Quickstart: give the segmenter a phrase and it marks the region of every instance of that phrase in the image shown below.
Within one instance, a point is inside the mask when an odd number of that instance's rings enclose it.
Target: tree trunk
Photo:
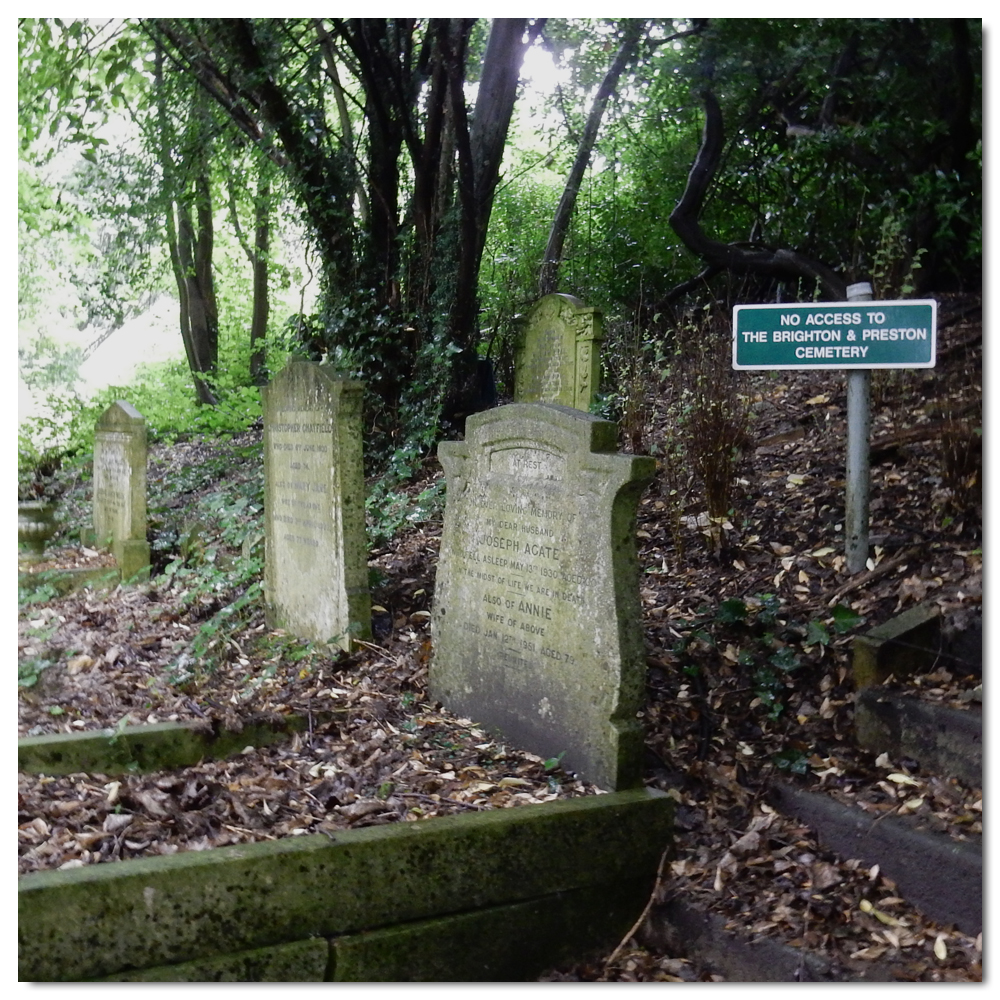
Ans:
[[[269,265],[270,207],[271,188],[270,175],[271,166],[268,161],[262,160],[258,164],[258,176],[257,189],[254,199],[254,247],[250,246],[240,222],[236,194],[237,182],[231,171],[226,168],[226,173],[230,219],[237,238],[251,266],[252,276],[252,308],[251,313],[249,374],[254,385],[262,385],[267,383],[266,358],[266,334],[269,315]]]
[[[171,265],[178,291],[180,332],[199,405],[216,405],[218,401],[209,384],[200,376],[215,372],[218,349],[218,323],[211,269],[213,234],[211,222],[211,205],[208,193],[207,163],[202,156],[197,169],[196,191],[205,199],[198,206],[201,232],[196,233],[191,217],[190,196],[179,182],[173,161],[163,79],[163,49],[157,44],[155,68],[159,124],[159,151],[165,202],[165,226]],[[207,219],[207,233],[203,230]]]
[[[458,416],[483,408],[482,374],[475,346],[478,335],[478,276],[507,134],[517,93],[521,62],[529,40],[525,38],[527,18],[496,18],[492,24],[486,50],[477,101],[471,126],[467,123],[460,77],[451,81],[452,106],[458,155],[458,189],[460,213],[459,252],[449,325],[451,340],[463,349],[453,358],[449,408]],[[541,29],[544,19],[540,19],[532,26],[532,37]]]
[[[268,263],[270,228],[270,182],[266,174],[266,164],[262,164],[255,204],[255,240],[253,262],[253,301],[250,337],[250,375],[254,384],[261,385],[267,383],[266,356],[266,335],[269,312]]]
[[[188,359],[192,372],[198,400],[200,404],[216,405],[218,401],[210,386],[202,376],[215,374],[218,360],[218,315],[211,267],[214,238],[207,178],[200,168],[195,184],[196,226],[192,217],[190,202],[183,194],[177,205],[177,254],[179,269],[178,286],[183,286],[181,327]]]
[[[589,165],[601,122],[609,99],[616,87],[621,74],[636,52],[646,25],[644,20],[629,19],[626,23],[623,39],[615,58],[595,96],[576,155],[554,217],[540,271],[539,294],[543,296],[557,291],[559,270],[562,260],[564,245],[585,171]]]

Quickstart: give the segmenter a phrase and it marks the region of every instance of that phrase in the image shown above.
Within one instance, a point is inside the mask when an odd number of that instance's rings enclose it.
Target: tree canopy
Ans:
[[[672,310],[694,304],[840,296],[849,281],[872,279],[883,298],[919,290],[977,286],[981,279],[981,23],[973,19],[808,19],[145,18],[120,21],[19,19],[19,202],[22,312],[39,297],[39,254],[75,253],[71,279],[88,293],[88,311],[112,323],[137,306],[143,292],[171,280],[182,305],[180,324],[199,402],[218,404],[229,343],[240,342],[247,385],[265,378],[266,343],[276,364],[289,348],[326,359],[367,382],[370,437],[379,454],[417,454],[484,402],[481,358],[502,362],[514,319],[543,290],[567,291],[660,337],[669,333]],[[291,318],[270,310],[269,290],[290,280],[280,234],[294,223],[305,234],[321,285],[316,307]],[[45,180],[45,165],[68,143],[83,156],[73,182],[59,190]],[[546,91],[527,84],[527,52],[549,54],[562,82]],[[108,141],[105,122],[127,114],[142,140],[127,152]],[[218,241],[243,249],[243,264],[220,265]]]

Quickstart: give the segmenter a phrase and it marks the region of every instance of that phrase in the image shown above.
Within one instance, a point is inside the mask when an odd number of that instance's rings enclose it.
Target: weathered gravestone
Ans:
[[[119,400],[111,405],[98,419],[95,430],[93,458],[93,532],[91,538],[97,546],[110,549],[121,571],[123,581],[149,571],[150,550],[146,537],[147,435],[144,417],[128,402]]]
[[[644,688],[645,662],[640,622],[635,527],[637,499],[655,471],[653,458],[616,454],[616,425],[573,409],[549,404],[512,404],[469,417],[465,443],[441,443],[438,453],[449,482],[432,617],[434,652],[430,670],[431,695],[452,710],[498,731],[531,751],[550,758],[565,752],[563,765],[604,788],[621,789],[641,784],[642,730],[637,718]]]
[[[587,307],[572,295],[553,293],[540,299],[520,323],[515,351],[515,401],[554,403],[588,411],[600,380],[600,347],[603,337],[601,313],[593,307]]]
[[[302,638],[325,642],[333,639],[348,649],[351,637],[370,638],[371,601],[368,586],[361,420],[363,383],[333,377],[316,364],[293,361],[262,391],[264,416],[265,527],[265,582],[266,618],[270,627],[285,629]]]

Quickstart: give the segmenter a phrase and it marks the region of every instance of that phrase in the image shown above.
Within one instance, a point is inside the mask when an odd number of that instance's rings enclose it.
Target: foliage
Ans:
[[[220,356],[217,395],[248,386],[250,311],[250,245],[258,191],[240,179],[267,177],[267,211],[287,234],[302,225],[318,265],[319,303],[302,308],[307,338],[279,338],[283,315],[270,323],[268,369],[277,370],[289,350],[327,357],[338,369],[366,381],[370,473],[380,473],[403,451],[415,461],[482,403],[473,390],[476,361],[487,354],[495,364],[501,389],[511,390],[513,322],[534,300],[544,242],[599,84],[630,22],[621,18],[542,19],[298,18],[19,19],[19,309],[30,317],[56,283],[80,290],[72,321],[96,320],[111,329],[164,286],[167,219],[194,221],[217,238],[211,271],[217,294]],[[656,371],[656,339],[668,341],[688,308],[813,295],[814,288],[764,277],[739,283],[719,281],[683,247],[668,222],[700,145],[704,88],[711,88],[722,108],[726,146],[700,215],[706,234],[737,248],[789,248],[894,295],[979,281],[982,249],[981,26],[975,19],[661,19],[647,19],[646,32],[606,109],[565,244],[561,285],[632,331],[607,391],[628,439],[639,442],[642,378]],[[506,129],[513,91],[483,86],[471,108],[455,97],[472,83],[511,73],[522,42],[546,48],[564,72],[563,83]],[[274,237],[266,254],[270,290],[288,289],[294,273]],[[43,171],[67,145],[83,151],[80,165],[64,185]],[[198,430],[234,427],[251,398],[237,390],[222,417],[203,417]],[[712,469],[700,469],[716,518],[730,509]],[[129,115],[137,141],[121,142],[107,126],[114,114]],[[490,50],[493,29],[512,31],[503,52]],[[174,404],[159,425],[190,425]],[[211,219],[196,219],[195,207],[211,203]],[[722,482],[732,479],[719,460],[712,460]]]
[[[592,168],[580,197],[563,273],[565,289],[618,315],[661,311],[674,289],[704,266],[681,246],[668,221],[698,150],[702,123],[701,90],[710,86],[722,104],[726,147],[702,213],[702,226],[718,241],[748,248],[786,247],[838,269],[848,281],[869,279],[887,227],[899,227],[906,249],[898,284],[920,248],[927,248],[916,285],[975,284],[981,271],[981,26],[975,20],[772,20],[709,19],[699,32],[671,45],[656,44],[668,32],[691,27],[691,23],[654,21],[642,58],[609,107]],[[594,85],[601,56],[595,58],[592,41],[599,37],[596,22],[550,20],[545,32],[580,84]],[[580,133],[584,104],[563,92],[553,99],[553,133],[563,145],[552,149],[558,159]],[[771,280],[760,282],[747,301],[771,301],[779,290]],[[812,288],[782,288],[785,301],[811,296]],[[708,288],[688,290],[696,298]]]
[[[864,619],[851,609],[838,603],[824,618],[813,618],[803,623],[794,621],[775,594],[757,594],[746,598],[727,598],[715,609],[703,608],[696,619],[677,621],[680,638],[673,651],[684,673],[697,679],[703,676],[705,651],[725,651],[727,661],[746,677],[755,697],[750,707],[758,710],[767,721],[775,722],[782,716],[792,675],[805,667],[815,649],[821,650],[834,642],[830,628],[839,636],[863,623]],[[798,765],[794,756],[781,765],[795,770]]]
[[[178,658],[171,672],[171,683],[182,684],[188,679],[210,673],[229,656],[228,645],[234,636],[245,628],[248,615],[260,610],[262,595],[262,563],[258,557],[242,558],[228,565],[216,565],[213,549],[203,562],[193,567],[184,566],[181,559],[171,561],[157,580],[170,588],[186,610],[196,609],[206,616],[185,651]]]
[[[374,483],[366,500],[366,514],[369,549],[374,550],[384,547],[408,524],[422,523],[440,519],[443,515],[445,492],[445,479],[440,479],[414,496],[400,490],[398,480],[393,488],[394,477],[387,475]]]
[[[714,554],[720,554],[724,538],[722,525],[733,509],[736,473],[748,444],[751,413],[747,394],[741,390],[740,375],[731,369],[728,340],[722,332],[724,321],[721,317],[690,318],[677,331],[673,356],[668,358],[667,378],[673,382],[670,390],[671,414],[689,468],[701,480],[709,521],[706,533]]]
[[[18,660],[18,688],[25,688],[32,687],[37,683],[45,669],[53,665],[53,661],[37,657],[26,657]]]

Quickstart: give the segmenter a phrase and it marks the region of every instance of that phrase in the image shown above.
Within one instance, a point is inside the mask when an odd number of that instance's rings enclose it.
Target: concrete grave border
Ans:
[[[239,752],[247,746],[267,746],[286,739],[291,733],[307,729],[307,720],[296,715],[275,722],[249,723],[239,732],[228,730],[215,731],[209,723],[185,722],[167,722],[25,737],[18,739],[18,770],[23,773],[62,775],[78,773],[97,773],[111,776],[128,773],[145,773],[195,765],[205,759],[221,759]]]
[[[673,800],[657,790],[637,789],[584,798],[315,835],[30,874],[19,879],[19,980],[40,982],[102,979],[158,981],[332,981],[509,981],[535,978],[547,968],[617,944],[642,911],[655,882],[655,873],[672,837]]]

